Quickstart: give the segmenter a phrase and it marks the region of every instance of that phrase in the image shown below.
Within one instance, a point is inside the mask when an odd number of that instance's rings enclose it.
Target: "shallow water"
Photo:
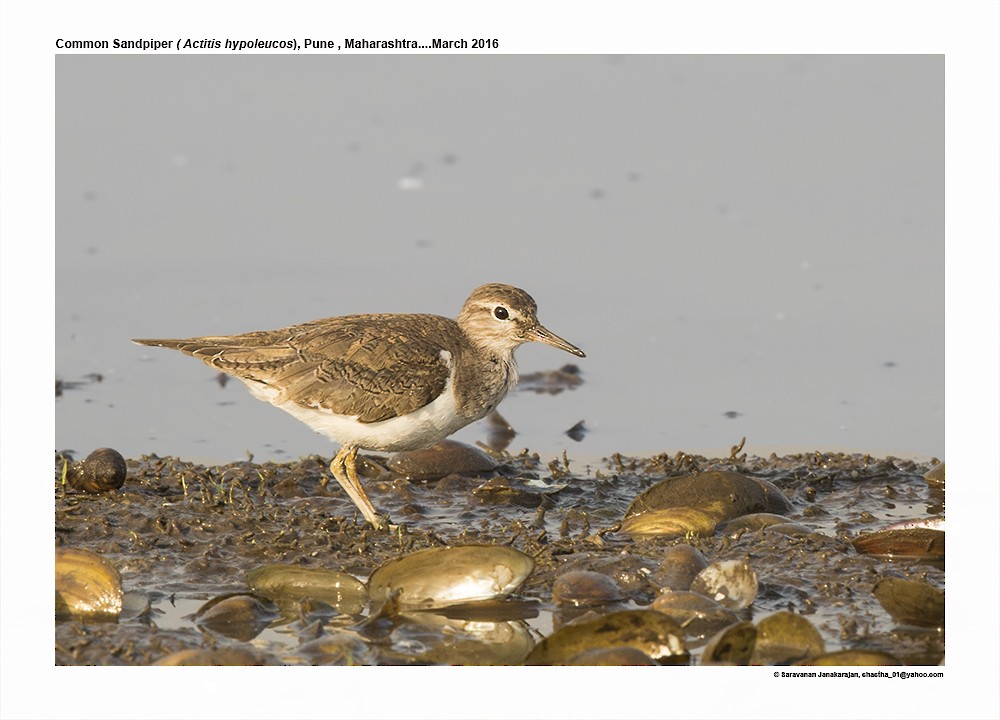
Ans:
[[[282,461],[334,448],[292,418],[256,402],[237,382],[220,388],[211,369],[170,351],[134,346],[130,338],[234,334],[356,312],[427,312],[454,317],[474,286],[495,280],[522,287],[535,297],[543,324],[583,349],[582,387],[552,398],[517,392],[500,407],[520,434],[520,447],[577,457],[685,451],[717,456],[745,436],[756,455],[816,448],[925,458],[944,455],[944,64],[942,56],[462,56],[161,56],[60,55],[56,59],[56,374],[67,389],[56,401],[56,448],[86,452],[111,445],[130,458],[157,452],[217,464],[245,457]],[[552,370],[574,359],[551,348],[526,345],[517,354],[523,373]],[[590,431],[578,442],[562,434],[582,419]],[[484,431],[467,427],[457,438],[474,443]]]
[[[870,592],[883,576],[913,577],[944,589],[944,561],[888,560],[856,553],[850,541],[859,534],[904,520],[918,520],[943,514],[943,489],[930,487],[922,476],[931,466],[904,460],[814,453],[787,457],[711,459],[688,455],[635,458],[616,456],[587,464],[536,455],[502,456],[498,470],[478,476],[453,475],[432,481],[406,481],[370,463],[365,484],[374,504],[404,528],[393,533],[373,531],[359,521],[349,500],[334,483],[324,484],[328,458],[311,457],[287,464],[245,462],[210,468],[172,458],[147,457],[129,461],[129,477],[122,490],[97,496],[76,492],[62,485],[62,459],[56,462],[56,545],[96,551],[119,567],[127,597],[125,611],[117,623],[59,621],[56,627],[57,664],[148,664],[182,649],[211,647],[248,649],[256,662],[268,664],[358,663],[373,664],[520,663],[530,647],[583,610],[557,606],[552,599],[553,580],[567,569],[591,569],[616,578],[627,600],[597,611],[646,607],[658,593],[650,579],[667,547],[689,541],[710,560],[745,559],[760,578],[760,593],[740,618],[755,622],[779,610],[793,610],[818,627],[828,651],[856,647],[887,652],[908,664],[938,664],[944,654],[944,631],[898,627]],[[512,601],[473,613],[472,619],[445,620],[440,613],[393,615],[374,621],[375,606],[351,617],[321,604],[304,602],[239,639],[196,624],[190,616],[208,600],[229,593],[249,593],[243,573],[262,564],[283,563],[345,571],[364,581],[378,565],[417,549],[444,545],[501,544],[520,549],[535,559],[536,567]],[[676,539],[632,539],[614,529],[635,495],[663,477],[712,469],[733,470],[773,482],[795,506],[788,518],[817,534],[798,537],[759,531]],[[349,644],[347,650],[316,652],[315,645],[323,639]],[[705,639],[687,638],[692,663],[698,663]]]

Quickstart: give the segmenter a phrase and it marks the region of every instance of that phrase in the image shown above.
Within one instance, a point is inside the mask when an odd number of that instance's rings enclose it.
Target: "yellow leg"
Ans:
[[[368,522],[378,529],[383,526],[383,519],[379,517],[374,507],[367,496],[357,476],[356,461],[357,447],[343,446],[331,463],[330,469],[335,478],[357,507]]]

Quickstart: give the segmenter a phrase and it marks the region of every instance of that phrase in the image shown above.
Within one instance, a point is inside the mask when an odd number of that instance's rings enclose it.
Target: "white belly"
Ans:
[[[279,393],[271,388],[250,382],[244,382],[257,398],[275,405],[308,425],[317,432],[343,445],[353,445],[367,450],[396,451],[423,448],[441,440],[478,418],[463,418],[458,412],[456,399],[450,379],[443,392],[431,403],[407,415],[373,423],[363,423],[358,421],[356,416],[337,415],[324,410],[278,400]]]

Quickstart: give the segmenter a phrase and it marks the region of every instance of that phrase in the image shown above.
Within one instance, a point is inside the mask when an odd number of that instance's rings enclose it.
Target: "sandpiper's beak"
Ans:
[[[580,357],[585,357],[585,353],[575,346],[540,325],[537,325],[525,334],[528,340],[544,343],[563,350]]]

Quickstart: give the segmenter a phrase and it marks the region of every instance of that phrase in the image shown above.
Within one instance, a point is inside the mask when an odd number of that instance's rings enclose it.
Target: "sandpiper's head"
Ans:
[[[525,291],[505,284],[491,283],[476,288],[465,303],[458,317],[458,324],[475,344],[503,353],[510,352],[523,342],[536,341],[551,345],[581,357],[585,357],[585,353],[575,346],[546,329],[538,322],[536,302]]]

